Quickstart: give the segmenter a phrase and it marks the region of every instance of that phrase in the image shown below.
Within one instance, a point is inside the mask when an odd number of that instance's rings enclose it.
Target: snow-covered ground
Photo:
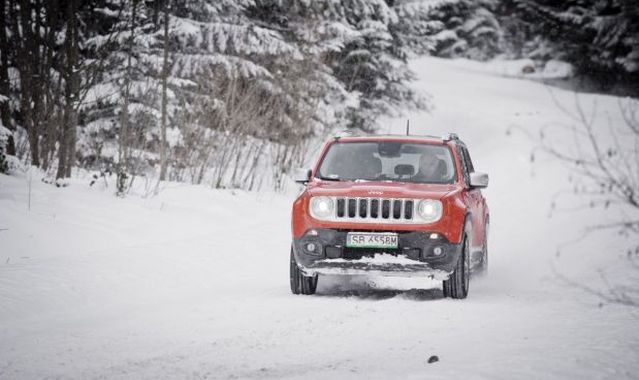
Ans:
[[[477,170],[489,172],[492,180],[486,193],[491,209],[490,272],[487,278],[474,281],[467,301],[443,299],[437,283],[419,279],[321,278],[318,296],[291,296],[288,286],[289,214],[293,195],[216,191],[205,187],[168,184],[157,197],[116,199],[100,182],[90,189],[87,179],[72,179],[70,187],[59,189],[33,179],[29,211],[27,178],[0,176],[0,379],[63,378],[89,379],[94,378],[303,378],[562,379],[637,378],[639,371],[639,315],[634,309],[613,305],[599,305],[600,300],[560,281],[557,274],[600,287],[599,269],[618,279],[631,278],[632,272],[625,269],[622,249],[628,242],[602,233],[565,246],[579,237],[582,226],[611,217],[598,211],[549,213],[554,196],[569,187],[567,170],[543,155],[531,163],[532,142],[520,130],[532,131],[566,121],[546,87],[535,82],[496,76],[494,70],[482,64],[426,58],[412,63],[421,80],[414,86],[433,95],[434,112],[410,115],[413,133],[437,134],[456,130],[468,144]],[[595,100],[613,121],[617,98],[587,94],[583,101]],[[388,131],[402,132],[406,120],[389,120]],[[554,89],[554,97],[567,103],[574,100],[572,94]],[[437,355],[440,361],[428,365],[430,356]]]

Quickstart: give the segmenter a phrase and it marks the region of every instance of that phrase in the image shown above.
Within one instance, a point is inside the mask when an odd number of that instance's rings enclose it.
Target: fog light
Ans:
[[[316,248],[316,245],[313,243],[309,243],[306,245],[306,249],[311,252],[314,252]]]
[[[435,240],[439,238],[439,234],[435,233],[431,233],[429,237],[430,239]]]
[[[330,259],[336,259],[341,257],[342,255],[342,250],[340,246],[336,246],[330,247],[332,246],[327,246],[326,249],[326,257]]]
[[[310,236],[318,236],[318,231],[314,229],[311,229],[307,231],[307,235]]]
[[[433,252],[435,256],[440,256],[443,252],[443,251],[442,247],[438,247],[440,246],[433,248]]]

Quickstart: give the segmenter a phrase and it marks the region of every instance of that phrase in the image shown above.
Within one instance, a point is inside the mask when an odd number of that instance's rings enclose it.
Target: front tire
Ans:
[[[296,262],[293,252],[291,247],[290,260],[290,284],[291,290],[293,294],[299,294],[310,295],[315,294],[318,280],[318,276],[305,276],[301,270]]]
[[[467,236],[464,236],[461,256],[460,257],[454,271],[450,276],[448,280],[443,281],[443,292],[445,297],[456,299],[464,299],[467,297],[469,289],[470,271],[470,261],[469,240]]]
[[[488,272],[488,246],[487,242],[488,234],[488,230],[486,230],[486,233],[482,247],[482,258],[480,263],[476,271],[477,275],[482,276],[486,276]],[[489,228],[487,224],[486,229]]]

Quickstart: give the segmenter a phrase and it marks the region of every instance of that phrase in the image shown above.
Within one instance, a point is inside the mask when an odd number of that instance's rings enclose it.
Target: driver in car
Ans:
[[[421,156],[419,162],[419,170],[412,178],[413,181],[425,183],[442,183],[447,181],[447,167],[445,162],[437,157],[435,153],[431,151],[426,151]]]

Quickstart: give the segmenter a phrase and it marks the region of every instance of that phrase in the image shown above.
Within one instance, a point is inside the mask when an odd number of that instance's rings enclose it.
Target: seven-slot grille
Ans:
[[[350,219],[371,221],[380,220],[391,222],[412,222],[414,218],[414,214],[416,201],[412,199],[396,199],[374,198],[358,198],[336,197],[336,220],[346,220]]]

